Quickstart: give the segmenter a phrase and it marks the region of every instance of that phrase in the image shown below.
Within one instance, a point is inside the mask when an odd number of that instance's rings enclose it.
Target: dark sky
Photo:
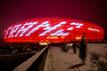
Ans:
[[[8,26],[24,20],[32,18],[43,17],[69,17],[74,19],[85,20],[90,22],[94,22],[100,25],[104,28],[106,33],[107,33],[107,27],[106,29],[107,23],[107,7],[106,3],[107,4],[106,0],[0,0],[0,36],[4,28],[8,27]],[[107,39],[106,37],[105,39]]]

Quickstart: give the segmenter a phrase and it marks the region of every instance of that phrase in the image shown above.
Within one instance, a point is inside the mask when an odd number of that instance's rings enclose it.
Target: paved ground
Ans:
[[[55,47],[55,46],[50,48],[48,54],[47,63],[46,63],[48,70],[49,71],[80,71],[78,70],[83,71],[98,71],[98,69],[96,65],[91,63],[90,60],[90,54],[94,53],[95,54],[99,55],[101,60],[107,61],[105,58],[106,58],[107,54],[107,44],[88,44],[88,54],[86,62],[86,64],[84,65],[81,64],[81,61],[78,56],[78,52],[75,54],[73,54],[72,50],[70,50],[66,53],[63,52],[59,47]]]

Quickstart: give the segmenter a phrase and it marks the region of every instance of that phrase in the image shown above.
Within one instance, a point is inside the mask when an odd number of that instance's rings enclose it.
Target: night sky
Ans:
[[[3,29],[8,27],[9,26],[13,24],[17,24],[15,23],[28,19],[42,17],[62,17],[67,18],[67,17],[80,20],[85,20],[87,21],[96,23],[103,27],[105,29],[105,33],[107,33],[107,4],[106,0],[0,0],[0,35],[2,35]],[[104,38],[107,40],[107,37]],[[107,34],[104,35],[107,36]]]

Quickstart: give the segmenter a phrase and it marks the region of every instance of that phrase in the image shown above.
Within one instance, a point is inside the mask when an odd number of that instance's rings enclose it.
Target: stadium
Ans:
[[[98,25],[97,25],[94,23],[89,22],[85,21],[78,20],[67,18],[35,18],[31,19],[23,21],[11,26],[7,29],[5,29],[4,34],[5,38],[4,36],[5,42],[16,43],[65,43],[63,42],[68,43],[74,41],[80,41],[83,34],[85,33],[85,38],[87,42],[102,42],[104,37],[104,33],[103,28]]]

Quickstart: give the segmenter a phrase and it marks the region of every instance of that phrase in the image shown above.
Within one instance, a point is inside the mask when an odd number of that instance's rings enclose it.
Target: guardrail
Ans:
[[[48,47],[43,48],[41,51],[40,51],[27,60],[15,68],[13,71],[43,71],[45,63],[48,50]]]

